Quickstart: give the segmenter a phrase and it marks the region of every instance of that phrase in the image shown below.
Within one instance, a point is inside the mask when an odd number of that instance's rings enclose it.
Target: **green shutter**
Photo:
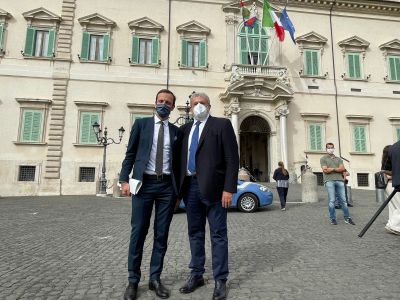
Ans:
[[[389,57],[389,68],[390,80],[397,80],[396,65],[396,58],[394,57]]]
[[[89,143],[91,144],[95,144],[97,143],[97,139],[94,131],[92,126],[96,121],[99,125],[100,123],[99,113],[91,113],[91,116],[89,128]]]
[[[102,61],[108,61],[109,57],[110,35],[108,34],[104,34],[103,37],[103,54]]]
[[[132,35],[132,50],[131,59],[131,63],[137,64],[139,60],[139,38],[136,36]]]
[[[96,136],[93,129],[92,125],[96,122],[100,124],[99,119],[100,119],[100,115],[99,113],[91,112],[82,112],[81,114],[80,131],[80,137],[79,142],[83,144],[96,144],[97,142]]]
[[[246,37],[240,37],[240,48],[241,52],[240,63],[243,64],[248,64],[248,52],[247,48]]]
[[[397,129],[396,127],[397,137],[397,141],[400,141],[400,127],[398,127]]]
[[[316,125],[315,124],[316,138],[316,150],[321,151],[322,149],[322,125],[318,125],[320,124]]]
[[[305,75],[312,75],[312,55],[311,51],[306,50],[305,53]]]
[[[207,51],[206,42],[205,40],[201,40],[199,44],[199,67],[202,68],[206,68],[207,66]]]
[[[25,44],[24,55],[27,56],[33,56],[34,50],[35,36],[35,32],[36,32],[35,28],[29,27],[27,29]]]
[[[2,24],[0,24],[0,50],[3,50],[4,49],[3,45],[4,29],[4,25]],[[1,52],[0,55],[2,54]]]
[[[40,142],[41,137],[42,125],[42,117],[43,111],[26,110],[23,114],[22,128],[21,139],[24,142]]]
[[[400,80],[400,57],[396,57],[394,58],[395,62],[395,71],[396,77],[395,75],[396,79],[394,80]]]
[[[90,34],[87,32],[83,32],[82,41],[82,45],[80,59],[84,60],[88,60],[89,56],[90,37]]]
[[[49,39],[48,44],[47,57],[53,57],[53,53],[55,52],[55,37],[56,33],[54,29],[50,29],[49,32]]]
[[[188,42],[186,40],[182,40],[181,59],[181,66],[187,66],[188,46]]]
[[[354,55],[352,54],[348,54],[348,63],[349,71],[348,69],[349,78],[353,78],[355,77],[354,60]]]
[[[310,150],[317,150],[316,147],[316,143],[315,126],[317,125],[311,124],[309,126],[309,138],[310,146]]]
[[[354,141],[355,151],[358,152],[365,152],[367,151],[366,142],[366,130],[365,126],[354,126],[353,132],[354,136]]]
[[[361,78],[361,74],[360,59],[360,54],[354,54],[354,64],[355,74],[355,78]]]
[[[319,53],[316,51],[312,51],[312,68],[313,70],[312,75],[316,75],[315,76],[319,75]]]
[[[157,65],[159,65],[159,38],[153,38],[152,41],[152,64]]]

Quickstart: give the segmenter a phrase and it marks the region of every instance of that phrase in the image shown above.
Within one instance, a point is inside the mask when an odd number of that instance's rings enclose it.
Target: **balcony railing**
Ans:
[[[236,70],[236,72],[243,76],[256,76],[277,77],[281,77],[287,74],[287,68],[283,67],[271,66],[251,65],[236,64],[232,65],[232,71]]]

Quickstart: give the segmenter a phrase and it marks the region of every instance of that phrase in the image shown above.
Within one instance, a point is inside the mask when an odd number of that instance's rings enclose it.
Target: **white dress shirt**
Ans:
[[[192,139],[193,133],[196,127],[197,120],[194,120],[194,122],[191,128],[188,141],[187,161],[187,175],[195,175],[191,173],[188,168],[189,159],[190,151],[190,147]],[[209,117],[209,114],[206,119],[203,121],[199,121],[201,122],[199,126],[199,141],[205,125]]]
[[[154,175],[156,174],[155,169],[156,155],[157,149],[158,135],[161,125],[159,117],[155,113],[154,118],[154,126],[153,139],[149,162],[146,166],[145,174],[149,174]],[[163,174],[171,174],[170,166],[169,161],[170,163],[171,149],[171,144],[169,130],[168,119],[163,121],[164,127],[164,135],[163,158]]]

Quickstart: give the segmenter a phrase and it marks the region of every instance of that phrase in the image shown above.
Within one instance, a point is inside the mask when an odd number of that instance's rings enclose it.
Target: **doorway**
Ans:
[[[258,181],[269,182],[270,167],[269,148],[270,147],[269,143],[271,130],[267,121],[261,117],[257,116],[249,116],[240,124],[240,166],[247,168],[250,172]]]

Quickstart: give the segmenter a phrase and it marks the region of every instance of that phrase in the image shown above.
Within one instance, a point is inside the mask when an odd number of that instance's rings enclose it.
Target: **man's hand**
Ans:
[[[121,191],[122,195],[127,196],[131,196],[129,183],[125,182],[122,182],[121,185]]]
[[[230,207],[232,200],[232,198],[233,194],[229,192],[223,191],[222,198],[222,207],[226,208]]]

